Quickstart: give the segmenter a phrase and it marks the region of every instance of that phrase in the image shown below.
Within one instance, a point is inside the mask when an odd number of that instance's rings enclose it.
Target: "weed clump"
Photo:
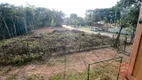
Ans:
[[[51,33],[41,34],[33,34],[25,36],[21,36],[19,37],[6,40],[0,42],[0,64],[6,65],[13,64],[19,65],[24,64],[28,62],[30,62],[34,60],[40,60],[40,61],[46,58],[48,60],[52,57],[64,55],[64,53],[78,52],[87,50],[94,49],[94,47],[99,47],[103,45],[111,45],[111,38],[106,36],[97,35],[93,34],[87,34],[83,32],[79,31],[71,31],[65,30],[67,31],[55,31]]]

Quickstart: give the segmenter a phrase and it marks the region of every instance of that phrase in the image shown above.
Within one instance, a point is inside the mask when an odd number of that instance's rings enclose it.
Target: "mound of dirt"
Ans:
[[[112,41],[112,40],[110,37],[98,35],[92,34],[87,34],[83,32],[75,30],[70,31],[68,30],[54,30],[53,32],[44,34],[33,34],[10,39],[0,42],[0,64],[19,64],[28,62],[34,60],[39,60],[43,59],[44,55],[48,56],[49,59],[52,56],[62,55],[65,53],[77,52],[89,50],[98,47],[105,45],[111,45]]]

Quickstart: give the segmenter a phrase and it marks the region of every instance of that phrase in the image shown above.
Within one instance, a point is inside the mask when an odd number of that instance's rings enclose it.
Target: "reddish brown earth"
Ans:
[[[49,33],[55,30],[66,30],[66,28],[60,27],[52,28],[54,27],[49,27],[47,28],[43,28],[35,30],[34,29],[34,33],[38,34],[43,33]]]
[[[71,54],[66,56],[66,69],[65,68],[65,56],[53,58],[46,62],[47,63],[39,64],[28,64],[24,66],[18,67],[6,66],[8,67],[1,67],[0,70],[2,73],[0,73],[0,80],[5,80],[7,76],[15,75],[21,80],[28,76],[33,75],[33,74],[42,76],[48,79],[50,77],[57,74],[62,73],[66,70],[66,71],[66,72],[77,71],[75,72],[80,72],[87,71],[87,67],[89,63],[97,62],[98,61],[108,59],[118,55],[116,50],[115,50],[111,48],[104,48],[106,49],[101,49],[89,51],[87,52],[77,53]],[[121,56],[124,56],[124,60],[126,63],[129,59],[129,57],[123,55]]]
[[[66,73],[72,72],[73,71],[78,72],[82,72],[87,71],[88,65],[89,63],[93,63],[102,60],[104,60],[112,58],[118,55],[120,55],[124,57],[124,60],[122,60],[126,63],[128,63],[129,59],[129,57],[122,54],[118,54],[117,51],[117,50],[110,48],[106,48],[104,49],[92,50],[92,51],[77,53],[71,54],[66,56],[66,63],[65,60],[65,56],[58,57],[54,58],[52,58],[48,61],[45,61],[45,63],[41,63],[35,64],[33,63],[22,66],[6,66],[0,67],[0,80],[6,80],[7,77],[12,76],[17,76],[15,77],[19,80],[25,80],[25,78],[29,76],[34,74],[40,76],[42,76],[47,79],[46,80],[50,77],[57,74],[64,73],[66,70]],[[51,28],[45,28],[39,29],[34,31],[34,33],[38,34],[43,33],[49,33],[55,30],[67,30],[64,28],[60,28],[62,27],[57,28],[53,28],[49,27]],[[66,68],[65,66],[66,64]]]

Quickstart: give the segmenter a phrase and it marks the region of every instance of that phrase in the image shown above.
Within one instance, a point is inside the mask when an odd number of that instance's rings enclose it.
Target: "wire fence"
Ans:
[[[89,64],[88,65],[88,76],[87,80],[97,80],[95,79],[104,80],[119,80],[119,73],[121,68],[122,60],[124,58],[120,57],[117,57],[113,58],[105,60],[101,60],[101,61]]]
[[[5,54],[13,56],[5,56],[1,59],[7,60],[3,62],[5,62],[9,60],[7,59],[11,59],[9,62],[20,58],[21,62],[29,58],[30,57],[35,57],[38,55],[40,55],[42,59],[40,59],[41,63],[35,61],[35,65],[32,61],[32,64],[29,64],[23,67],[24,68],[20,68],[16,69],[13,73],[6,74],[11,76],[13,76],[8,79],[13,79],[26,80],[24,79],[31,80],[44,80],[42,79],[49,80],[93,80],[101,78],[102,74],[105,72],[107,72],[103,75],[107,75],[107,79],[100,79],[103,80],[114,80],[114,76],[116,79],[117,75],[108,74],[106,74],[111,72],[111,71],[108,67],[114,68],[117,72],[113,72],[116,74],[118,72],[116,68],[120,68],[119,67],[118,63],[121,61],[112,61],[101,63],[101,65],[97,65],[90,67],[90,79],[88,79],[88,64],[91,65],[91,63],[99,61],[106,59],[111,58],[117,55],[114,50],[114,53],[109,51],[108,49],[105,50],[105,48],[109,48],[112,46],[112,42],[115,40],[111,38],[106,36],[91,34],[87,34],[83,32],[70,32],[66,31],[68,32],[58,32],[50,33],[46,35],[41,34],[36,36],[31,36],[25,39],[21,39],[19,42],[11,42],[9,47],[11,48],[5,48],[4,47],[2,51],[0,49],[0,52],[5,52]],[[17,53],[19,49],[22,49],[18,52],[20,53],[25,50],[26,50],[28,54],[21,55]],[[14,48],[10,45],[13,44],[13,43],[15,44],[13,45],[18,47]],[[14,58],[18,54],[19,58]],[[103,66],[107,66],[108,65],[107,69]],[[17,54],[14,54],[16,50]],[[1,58],[4,55],[0,55]],[[112,76],[113,77],[109,77],[108,75]],[[94,51],[89,51],[91,50],[96,50]],[[8,54],[8,53],[12,53],[13,54]],[[24,55],[28,55],[29,56],[24,56]],[[97,51],[98,50],[98,52],[94,52]]]
[[[130,37],[125,35],[126,36],[122,35],[119,40],[117,44],[117,47],[118,53],[122,53],[128,56],[130,56],[130,55],[132,48],[132,43],[130,41]],[[115,44],[116,40],[116,36],[114,35],[113,34],[112,41],[112,46]]]
[[[96,45],[91,45],[95,42],[90,43],[92,44],[90,45],[85,41],[81,41],[82,39],[80,38],[78,42],[78,44],[73,43],[71,39],[70,38],[67,42],[63,42],[65,43],[63,44],[67,46],[58,47],[61,49],[57,50],[59,52],[55,54],[57,55],[52,56],[53,58],[57,58],[51,60],[55,60],[58,58],[58,61],[54,61],[56,62],[62,63],[63,64],[62,69],[59,69],[59,71],[62,70],[60,73],[55,75],[50,78],[52,80],[87,80],[87,70],[88,66],[86,66],[94,60],[89,61],[91,60],[89,58],[93,59],[95,60],[99,58],[97,56],[93,54],[93,55],[86,53],[79,53],[82,52],[96,49],[100,49],[109,47],[112,45],[109,45],[104,42],[103,44],[102,40],[100,45],[99,43]],[[69,46],[68,48],[68,43],[73,44],[75,45],[73,46]],[[52,65],[52,63],[53,61],[50,61]],[[52,70],[53,72],[55,71],[53,70]],[[72,55],[74,56],[69,56]],[[101,36],[100,34],[99,36]]]

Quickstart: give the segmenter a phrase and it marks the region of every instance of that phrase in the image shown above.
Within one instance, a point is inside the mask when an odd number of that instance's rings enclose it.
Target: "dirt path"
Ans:
[[[81,31],[92,34],[100,34],[106,36],[113,37],[114,34],[107,33],[99,32],[90,31],[81,29],[79,29],[69,26],[63,25],[64,28],[71,30],[75,29]]]

